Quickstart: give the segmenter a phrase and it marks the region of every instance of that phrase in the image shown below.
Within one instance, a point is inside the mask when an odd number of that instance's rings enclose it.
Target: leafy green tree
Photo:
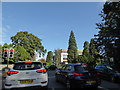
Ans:
[[[49,51],[47,55],[46,60],[47,64],[50,64],[48,65],[52,64],[53,60],[53,52],[51,51]]]
[[[20,46],[24,47],[25,50],[30,54],[31,58],[33,58],[34,60],[35,52],[36,50],[41,56],[41,53],[45,53],[46,51],[43,46],[41,42],[41,39],[40,39],[36,36],[32,34],[27,32],[28,31],[22,31],[20,32],[19,32],[14,36],[11,37],[12,43],[14,46],[20,45]]]
[[[56,65],[59,65],[61,62],[61,49],[57,49],[55,50],[54,51],[54,61]]]
[[[83,49],[84,47],[83,51],[82,56],[83,54],[83,61],[84,63],[88,63],[90,60],[89,56],[90,58],[89,50],[89,43],[90,42],[86,41],[84,43]]]
[[[99,50],[98,52],[97,46],[94,39],[92,38],[89,45],[89,52],[91,56],[91,60],[92,58],[91,63],[93,65],[94,65],[98,62],[101,62],[99,61],[100,59],[99,55],[100,57],[99,52]]]
[[[107,1],[106,3],[105,3],[100,15],[102,19],[102,21],[103,22],[99,23],[96,24],[98,29],[100,29],[100,30],[97,35],[95,35],[97,46],[98,44],[98,49],[99,49],[101,54],[105,57],[107,57],[108,62],[111,62],[109,61],[112,57],[114,58],[114,62],[113,62],[115,67],[120,69],[120,59],[119,55],[120,49],[120,1],[118,2]]]
[[[69,39],[68,48],[68,52],[67,50],[68,56],[68,63],[74,63],[78,62],[77,57],[78,59],[77,46],[75,38],[74,33],[75,32],[71,31]]]
[[[19,61],[26,61],[30,59],[30,54],[26,51],[27,50],[23,48],[25,47],[23,47],[19,45],[19,46],[14,47],[14,53],[15,51],[14,56],[14,62]]]

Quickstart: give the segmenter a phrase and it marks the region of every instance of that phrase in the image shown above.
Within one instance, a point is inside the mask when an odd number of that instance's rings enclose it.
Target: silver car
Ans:
[[[48,83],[48,75],[46,70],[42,64],[41,62],[35,61],[20,61],[16,63],[15,63],[13,67],[13,69],[11,69],[11,70],[7,72],[7,76],[5,80],[4,87],[6,89],[19,88],[23,87],[27,87],[38,86],[43,87],[47,89]]]

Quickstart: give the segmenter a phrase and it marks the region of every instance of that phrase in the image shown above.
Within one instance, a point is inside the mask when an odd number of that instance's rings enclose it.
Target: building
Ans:
[[[67,63],[67,54],[68,56],[67,50],[69,49],[61,49],[61,63]],[[78,50],[78,55],[82,55],[83,50]]]

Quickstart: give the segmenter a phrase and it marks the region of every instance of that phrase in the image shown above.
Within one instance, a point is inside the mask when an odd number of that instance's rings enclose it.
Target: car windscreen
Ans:
[[[43,66],[42,65],[41,63],[29,63],[31,64],[25,63],[16,63],[13,68],[13,69],[18,70],[30,70],[39,69]]]
[[[85,69],[80,65],[76,65],[74,66],[75,70],[76,71],[85,71]]]

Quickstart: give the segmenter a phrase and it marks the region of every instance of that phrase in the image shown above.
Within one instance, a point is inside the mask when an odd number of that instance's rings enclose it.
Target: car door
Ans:
[[[107,68],[105,68],[104,71],[104,77],[105,79],[109,79],[110,78],[112,74],[110,70]]]
[[[63,82],[64,80],[63,76],[64,77],[63,75],[66,65],[63,65],[61,69],[58,70],[57,75],[60,75],[58,76],[60,81]]]
[[[63,81],[65,84],[68,78],[70,73],[71,73],[72,67],[71,65],[66,65],[63,71],[62,72],[63,77]]]

